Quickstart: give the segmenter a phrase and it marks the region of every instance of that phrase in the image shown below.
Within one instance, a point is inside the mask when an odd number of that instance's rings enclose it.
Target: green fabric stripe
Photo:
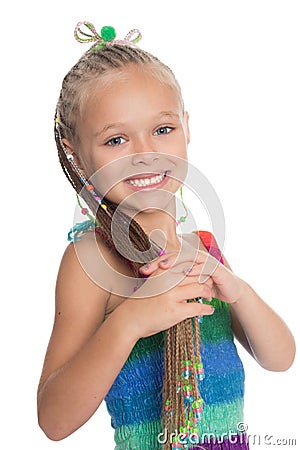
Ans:
[[[243,398],[233,402],[214,405],[204,407],[203,416],[199,423],[198,427],[201,435],[201,439],[208,439],[213,440],[213,437],[218,438],[229,435],[229,433],[235,434],[241,432],[238,428],[239,423],[243,421]],[[161,448],[157,439],[162,430],[160,420],[143,424],[129,425],[122,426],[115,430],[115,441],[117,445],[116,450],[128,450],[128,440],[130,440],[130,449],[139,448],[150,448],[154,450]]]
[[[215,311],[213,315],[203,317],[203,322],[200,326],[201,340],[204,346],[206,342],[210,343],[217,342],[221,340],[233,340],[233,337],[230,324],[231,323],[230,314],[230,308],[228,304],[223,302],[216,298],[213,298],[211,303],[204,301],[205,304],[210,304],[215,307]],[[158,349],[164,347],[164,340],[165,332],[162,332],[139,340],[134,347],[126,363],[132,363],[133,361],[140,360],[147,354],[155,352]]]
[[[213,298],[211,302],[203,301],[204,304],[210,304],[214,306],[215,310],[213,314],[208,316],[203,316],[203,321],[200,325],[200,332],[202,345],[205,345],[205,343],[212,343],[217,342],[223,340],[233,340],[233,336],[231,328],[231,323],[230,308],[228,304],[219,300],[220,299]]]

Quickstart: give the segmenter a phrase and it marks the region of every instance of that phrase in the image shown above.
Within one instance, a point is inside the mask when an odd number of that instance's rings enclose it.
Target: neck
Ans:
[[[134,218],[139,224],[143,229],[148,236],[157,244],[167,252],[179,250],[182,244],[180,239],[176,232],[177,228],[176,219],[176,215],[170,213],[170,211],[157,210],[151,211],[147,210],[137,214]]]

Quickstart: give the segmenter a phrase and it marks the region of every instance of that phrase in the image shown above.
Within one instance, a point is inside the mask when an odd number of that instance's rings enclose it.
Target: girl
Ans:
[[[69,234],[71,242],[64,253],[57,278],[55,320],[38,389],[38,415],[40,427],[51,440],[60,440],[71,434],[88,420],[105,398],[115,432],[116,449],[223,448],[248,448],[247,438],[241,425],[243,417],[244,371],[233,341],[233,334],[256,360],[266,369],[277,371],[287,370],[294,360],[295,346],[291,332],[279,316],[256,294],[249,284],[235,275],[209,232],[200,231],[179,237],[176,232],[174,193],[180,188],[185,178],[189,138],[188,115],[184,108],[180,88],[171,70],[155,57],[137,47],[141,35],[136,31],[129,33],[123,41],[116,40],[113,27],[103,27],[99,35],[92,24],[86,22],[76,25],[75,36],[80,42],[91,41],[95,42],[64,78],[55,116],[55,135],[60,163],[67,177],[78,194],[85,200],[93,215],[79,203],[89,220],[74,227]],[[164,237],[156,232],[157,224]]]

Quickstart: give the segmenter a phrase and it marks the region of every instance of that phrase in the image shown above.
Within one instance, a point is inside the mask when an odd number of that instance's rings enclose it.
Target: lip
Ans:
[[[169,179],[169,175],[170,171],[163,171],[165,172],[147,174],[148,175],[147,177],[145,173],[140,175],[143,175],[143,177],[139,176],[132,177],[126,180],[125,179],[126,184],[131,190],[136,191],[145,191],[159,189],[167,183]],[[137,186],[133,185],[128,182],[129,179],[139,179],[148,178],[151,176],[155,176],[163,174],[161,173],[166,173],[166,174],[162,181],[158,183],[152,185],[142,186]]]
[[[134,175],[133,176],[126,179],[125,182],[130,181],[128,180],[142,179],[154,177],[158,175],[163,175],[161,174],[166,173],[169,171],[161,171],[163,172],[158,172],[154,173],[154,172],[149,173],[145,172],[140,174]]]

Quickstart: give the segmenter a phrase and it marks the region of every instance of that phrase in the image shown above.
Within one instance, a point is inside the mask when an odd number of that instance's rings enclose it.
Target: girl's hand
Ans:
[[[143,266],[139,269],[140,273],[151,277],[158,268],[167,270],[180,264],[184,261],[186,263],[182,271],[187,277],[192,278],[198,277],[200,283],[206,282],[207,284],[211,279],[212,296],[231,304],[235,303],[241,298],[244,284],[244,281],[239,278],[229,269],[208,253],[204,251],[198,250],[196,256],[191,256],[186,252],[178,255],[178,252],[174,252],[162,255],[153,261]]]
[[[212,299],[212,280],[208,280],[204,283],[200,283],[195,277],[186,277],[182,271],[183,267],[179,265],[167,272],[158,267],[152,271],[151,275],[132,296],[123,301],[116,309],[113,314],[120,314],[120,319],[123,323],[130,324],[130,329],[135,339],[143,337],[147,337],[167,329],[188,318],[213,314],[214,308],[209,305],[196,302],[187,302],[187,300],[194,299],[198,297],[202,297],[209,301]]]

